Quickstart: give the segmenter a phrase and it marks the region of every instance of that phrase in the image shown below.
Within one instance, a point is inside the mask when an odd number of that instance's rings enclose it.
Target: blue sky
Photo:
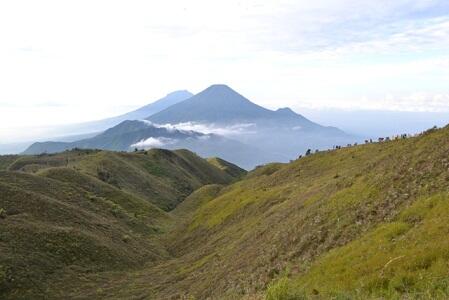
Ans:
[[[6,0],[0,2],[0,143],[34,136],[49,126],[103,118],[146,104],[174,90],[183,89],[198,92],[213,83],[226,83],[257,103],[272,108],[289,106],[300,112],[301,108],[373,109],[419,111],[449,111],[449,2],[445,0],[315,0],[183,1],[179,0],[157,1],[36,1]]]

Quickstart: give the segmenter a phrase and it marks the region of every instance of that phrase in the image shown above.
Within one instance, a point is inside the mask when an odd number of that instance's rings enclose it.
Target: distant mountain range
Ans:
[[[204,157],[209,157],[218,156],[236,162],[241,166],[249,169],[256,165],[261,161],[268,161],[274,156],[255,147],[215,134],[204,134],[199,132],[173,129],[168,129],[164,127],[159,127],[147,121],[127,120],[93,137],[73,142],[37,142],[32,145],[22,153],[28,155],[44,153],[55,153],[76,148],[85,149],[98,149],[118,151],[132,151],[136,149],[160,148],[171,149],[189,149]]]
[[[294,158],[303,153],[308,149],[321,149],[354,141],[353,137],[336,128],[322,126],[287,108],[283,108],[273,111],[255,104],[226,85],[213,85],[196,95],[183,91],[174,92],[156,102],[124,115],[83,125],[98,130],[108,124],[113,124],[109,129],[95,136],[70,142],[41,142],[32,144],[23,154],[53,153],[75,148],[92,148],[121,151],[130,151],[134,149],[161,148],[171,149],[186,148],[204,157],[219,156],[249,170],[257,165],[275,161],[284,162]],[[142,121],[137,119],[147,119]]]
[[[164,97],[154,102],[133,111],[117,116],[96,121],[76,124],[66,126],[65,131],[75,134],[97,132],[105,130],[127,120],[142,120],[171,106],[187,99],[193,96],[193,94],[186,90],[180,90],[168,94]]]
[[[185,100],[173,105],[150,116],[147,119],[155,123],[162,124],[170,123],[172,124],[188,122],[223,124],[252,122],[261,125],[267,124],[274,125],[287,124],[292,126],[297,125],[309,129],[319,129],[323,127],[309,120],[287,108],[280,109],[276,111],[269,110],[252,102],[226,85],[212,85],[203,91]]]
[[[37,142],[30,146],[23,154],[48,153],[54,153],[76,148],[107,149],[117,151],[130,151],[133,145],[141,141],[143,141],[151,137],[156,137],[160,140],[177,140],[202,136],[202,134],[193,132],[184,133],[177,130],[169,130],[165,128],[161,128],[142,121],[137,121],[127,120],[93,137],[72,142]]]
[[[45,141],[50,140],[60,142],[70,142],[88,138],[99,134],[103,131],[116,125],[126,120],[139,120],[144,119],[151,115],[156,113],[172,105],[191,97],[193,94],[185,90],[181,90],[170,93],[161,99],[133,111],[114,117],[89,122],[65,125],[56,127],[49,129],[48,136],[44,137],[39,137],[37,141]],[[37,140],[32,141],[26,141],[13,143],[3,144],[0,143],[0,155],[7,154],[14,154],[21,153]]]

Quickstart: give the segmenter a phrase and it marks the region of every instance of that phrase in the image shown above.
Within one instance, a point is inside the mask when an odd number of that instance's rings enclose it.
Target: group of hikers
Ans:
[[[402,139],[406,139],[413,136],[409,134],[400,134],[402,135],[397,135],[391,138],[389,137],[380,137],[378,138],[378,142],[382,142],[386,141]],[[371,139],[367,140],[365,140],[365,144],[373,143],[373,140]],[[354,144],[357,145],[357,144],[358,143]]]
[[[401,135],[396,135],[392,137],[379,137],[377,140],[378,143],[387,142],[393,140],[405,139],[416,136],[421,135],[419,134],[414,135],[408,134],[399,134]],[[365,144],[369,144],[377,142],[371,138],[365,140]],[[344,148],[344,146],[338,145],[333,145],[333,150],[336,150]],[[305,154],[305,156],[308,156],[312,154],[312,150],[308,149]],[[356,146],[359,144],[357,142],[353,144],[347,144],[346,147],[351,147]],[[316,152],[315,153],[321,152],[318,149],[314,151]],[[300,155],[299,157],[300,159],[304,156]],[[330,151],[332,151],[331,150],[327,150]]]
[[[405,139],[416,136],[417,135],[405,134],[399,134],[401,135],[396,135],[392,137],[379,137],[377,140],[377,142],[381,143],[381,142],[385,142],[393,140]],[[368,144],[375,143],[376,141],[370,138],[365,140],[365,144]],[[352,144],[347,144],[347,147],[357,146],[358,144],[359,143],[356,143]],[[333,147],[334,151],[336,149],[340,149],[343,147],[341,146],[337,145]]]

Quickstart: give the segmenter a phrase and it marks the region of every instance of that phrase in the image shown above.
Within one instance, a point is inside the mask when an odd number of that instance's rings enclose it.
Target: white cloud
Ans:
[[[166,128],[170,130],[191,131],[199,132],[205,134],[215,134],[229,137],[243,134],[247,134],[254,133],[255,128],[255,124],[251,123],[245,123],[235,124],[227,126],[220,126],[215,124],[211,124],[192,122],[184,122],[186,123],[170,124],[152,124],[158,127]]]
[[[147,120],[139,120],[147,125],[160,128],[164,128],[170,131],[174,131],[176,130],[181,131],[185,133],[193,132],[197,132],[205,134],[215,134],[225,136],[234,136],[244,134],[254,133],[256,124],[252,123],[241,123],[224,126],[211,123],[186,122],[174,124],[157,124]]]
[[[137,1],[99,0],[89,1],[41,0],[0,1],[0,140],[1,141],[17,129],[84,121],[104,118],[118,113],[117,107],[143,105],[173,90],[186,89],[197,92],[214,83],[226,83],[257,103],[273,108],[288,106],[299,106],[308,101],[319,107],[344,105],[357,102],[366,95],[366,107],[373,107],[386,94],[400,96],[424,93],[433,99],[448,93],[449,5],[448,0],[239,0],[217,1],[195,0]],[[408,98],[409,104],[417,109],[423,103],[420,99]],[[60,103],[59,107],[44,107],[41,103]],[[1,103],[15,103],[6,107]],[[427,104],[418,109],[427,109]]]
[[[162,137],[158,138],[150,137],[150,138],[143,140],[131,145],[130,147],[133,148],[144,149],[159,148],[176,143],[177,140],[175,139],[166,138]]]

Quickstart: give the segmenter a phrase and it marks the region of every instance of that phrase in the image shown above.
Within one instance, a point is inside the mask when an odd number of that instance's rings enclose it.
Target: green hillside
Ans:
[[[207,159],[208,162],[213,165],[224,171],[231,176],[235,178],[241,178],[248,172],[234,164],[230,163],[229,162],[217,157],[213,157]]]
[[[186,150],[171,151],[159,149],[155,149],[133,153],[78,149],[57,154],[45,154],[34,156],[21,156],[8,166],[8,170],[13,171],[22,171],[34,173],[52,167],[67,167],[97,178],[124,191],[139,197],[144,198],[162,209],[167,211],[173,209],[177,204],[194,190],[205,184],[214,183],[226,184],[233,180],[232,176],[220,170],[195,154]]]
[[[173,226],[173,218],[163,210],[175,205],[194,190],[208,183],[227,183],[235,180],[231,176],[190,152],[183,150],[174,151],[156,150],[134,153],[118,153],[90,150],[75,150],[53,155],[10,157],[1,157],[2,169],[8,169],[0,172],[0,299],[30,299],[60,297],[65,298],[64,289],[54,292],[48,292],[54,282],[65,276],[71,277],[70,281],[78,282],[85,276],[106,271],[121,272],[137,268],[144,264],[168,259],[170,255],[162,241],[163,234]]]
[[[199,183],[186,192],[165,212],[146,202],[149,222],[142,216],[142,223],[119,222],[114,226],[128,226],[141,234],[143,243],[135,246],[141,260],[131,258],[138,266],[128,261],[134,252],[122,253],[117,246],[110,255],[123,262],[121,269],[108,262],[91,258],[92,272],[84,272],[81,278],[66,270],[45,286],[47,295],[69,298],[88,299],[448,299],[449,292],[449,127],[430,131],[417,137],[317,153],[286,164],[271,164],[257,168],[236,182],[225,176],[219,160],[201,161],[216,174],[216,182],[206,182],[210,175],[199,172],[204,165],[197,163],[188,168],[174,159],[173,172],[193,175]],[[34,158],[20,158],[10,165],[10,169],[32,170],[36,175],[11,172],[15,177],[7,185],[23,186],[16,177],[34,177],[51,182],[77,182],[76,186],[93,193],[94,189],[72,173],[77,172],[89,177],[98,177],[88,161],[81,158],[68,163],[69,167],[45,169]],[[107,184],[112,189],[138,199],[150,199],[139,189],[134,189],[130,179],[121,178],[113,173],[119,183]],[[139,160],[149,154],[135,153],[127,162]],[[176,150],[173,155],[190,158],[193,154]],[[36,190],[39,194],[51,189],[40,183]],[[114,196],[114,203],[121,203],[120,196]],[[91,152],[91,156],[100,157],[100,152]],[[140,201],[125,209],[131,211]],[[175,177],[180,181],[190,176]],[[113,153],[118,158],[126,154]],[[57,164],[47,159],[47,165]],[[6,243],[2,237],[0,247]],[[102,194],[105,199],[113,196]],[[164,162],[169,161],[164,153]],[[155,152],[155,158],[162,154]]]
[[[16,160],[17,160],[18,156],[14,155],[7,155],[1,156],[0,154],[0,171],[5,170],[9,167],[8,166]]]

